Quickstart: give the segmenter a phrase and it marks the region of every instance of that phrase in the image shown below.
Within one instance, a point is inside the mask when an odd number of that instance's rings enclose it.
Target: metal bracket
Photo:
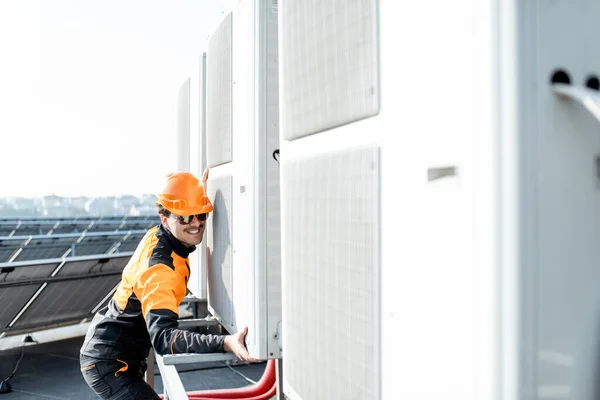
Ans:
[[[196,363],[213,362],[222,361],[237,360],[237,357],[232,353],[188,353],[184,354],[180,354],[166,355],[162,356],[162,362],[166,365],[172,365],[185,364]]]
[[[155,354],[155,359],[158,366],[163,383],[164,393],[165,400],[172,399],[188,399],[187,394],[175,365],[181,365],[195,363],[235,360],[238,358],[233,353],[203,353],[201,354],[187,354],[161,355]]]
[[[145,377],[146,381],[151,388],[154,389],[155,378],[154,375],[154,366],[156,362],[155,358],[155,354],[154,351],[150,351],[150,352],[147,359],[147,369],[145,373]]]
[[[182,383],[179,375],[174,365],[165,365],[162,356],[155,354],[155,359],[158,366],[163,383],[164,395],[164,400],[175,399],[189,399]]]
[[[208,300],[199,298],[193,295],[187,294],[182,301],[182,303],[192,303],[205,302]]]
[[[556,94],[578,102],[581,104],[600,122],[600,93],[593,89],[586,87],[580,87],[562,83],[556,83],[552,85],[552,91]]]
[[[219,321],[213,317],[208,317],[201,319],[182,319],[178,320],[179,328],[187,328],[205,326],[215,326],[220,325]]]

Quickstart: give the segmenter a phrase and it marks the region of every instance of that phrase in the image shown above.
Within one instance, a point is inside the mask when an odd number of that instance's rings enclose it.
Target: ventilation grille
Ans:
[[[207,92],[206,107],[206,130],[207,134],[206,141],[207,166],[211,167],[232,161],[232,14],[230,13],[223,21],[208,42],[206,81]]]
[[[378,309],[379,297],[379,152],[377,148],[365,148],[288,162],[283,165],[282,204],[283,327],[285,358],[294,362],[284,363],[284,380],[303,399],[360,399],[371,400],[379,398],[379,313]]]
[[[282,105],[281,124],[283,137],[288,140],[301,137],[372,116],[379,112],[379,95],[377,17],[377,0],[333,0],[325,2],[320,0],[283,1],[279,6],[281,82]]]
[[[208,282],[208,302],[214,311],[219,316],[228,324],[232,324],[233,273],[232,254],[232,178],[229,174],[209,181],[207,185],[209,197],[213,205],[213,211],[210,215],[207,226],[207,245],[210,256],[207,268]]]

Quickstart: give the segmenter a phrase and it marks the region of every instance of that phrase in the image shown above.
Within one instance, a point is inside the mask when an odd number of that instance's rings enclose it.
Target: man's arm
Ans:
[[[244,340],[247,333],[247,327],[234,335],[205,335],[180,329],[178,323],[178,305],[174,294],[177,281],[173,271],[169,266],[162,264],[156,264],[142,274],[140,280],[142,292],[139,298],[142,305],[142,310],[153,347],[158,354],[199,353],[232,352],[239,358],[246,361],[257,361],[250,357],[244,344]]]
[[[178,304],[175,294],[179,288],[178,276],[168,264],[156,263],[142,273],[139,280],[140,293],[136,293],[141,303],[143,313],[152,344],[158,354],[195,353],[211,353],[224,351],[224,335],[204,335],[180,329],[178,323]]]

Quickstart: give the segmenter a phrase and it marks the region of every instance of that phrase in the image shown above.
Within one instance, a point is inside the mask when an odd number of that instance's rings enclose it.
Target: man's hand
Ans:
[[[244,361],[255,362],[260,361],[250,356],[245,346],[244,341],[246,335],[248,331],[248,327],[244,327],[242,330],[233,335],[226,335],[224,342],[224,350],[232,353],[239,359]]]
[[[207,182],[209,174],[209,168],[206,168],[203,174],[201,181],[206,193],[207,189]]]

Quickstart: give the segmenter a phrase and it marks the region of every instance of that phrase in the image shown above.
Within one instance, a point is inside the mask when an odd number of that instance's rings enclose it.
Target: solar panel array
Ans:
[[[92,316],[95,311],[106,303],[119,281],[121,273],[132,253],[128,252],[109,255],[102,255],[27,261],[0,264],[0,305],[0,334],[17,334],[25,331],[29,332],[59,326],[79,323]]]
[[[160,222],[157,215],[136,217],[70,218],[0,218],[0,305],[0,336],[29,332],[60,326],[80,323],[90,318],[96,310],[105,305],[116,288],[122,271],[147,230]]]
[[[88,232],[68,234],[0,237],[0,263],[7,262],[48,259],[52,258],[73,257],[87,255],[109,254],[133,251],[147,230],[135,230],[131,231],[99,232]]]
[[[137,230],[144,230],[158,224],[160,219],[155,215],[150,216],[130,217],[78,218],[0,218],[0,237],[9,236],[51,235],[56,234],[92,232],[103,232]]]

